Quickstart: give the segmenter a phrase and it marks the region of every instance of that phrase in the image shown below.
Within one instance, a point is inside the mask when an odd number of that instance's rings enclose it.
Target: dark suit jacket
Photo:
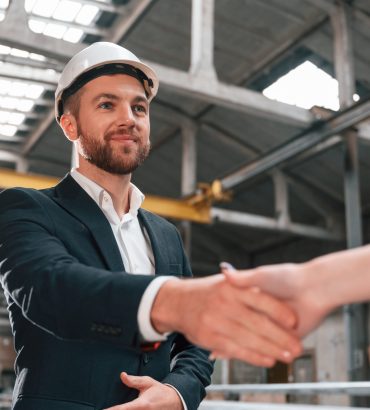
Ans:
[[[40,191],[20,188],[6,190],[0,194],[0,271],[2,284],[7,298],[17,357],[15,368],[17,377],[14,393],[14,410],[96,410],[127,402],[137,397],[137,391],[125,387],[118,377],[121,371],[136,375],[147,375],[178,388],[190,410],[196,410],[204,395],[204,388],[210,381],[212,366],[208,359],[208,353],[190,344],[182,335],[172,334],[156,351],[143,351],[137,323],[137,311],[143,292],[154,277],[147,275],[134,275],[125,273],[121,257],[110,226],[102,211],[70,175],[54,188]],[[141,209],[138,216],[148,232],[154,253],[157,275],[191,276],[190,268],[184,253],[180,237],[175,227],[163,219]]]

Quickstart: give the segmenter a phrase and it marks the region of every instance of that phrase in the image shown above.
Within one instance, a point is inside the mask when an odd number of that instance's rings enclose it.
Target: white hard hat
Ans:
[[[99,76],[117,73],[124,73],[136,77],[143,85],[149,101],[157,94],[159,83],[158,79],[154,71],[148,65],[144,64],[131,52],[123,47],[113,43],[107,42],[97,42],[92,44],[75,55],[66,65],[59,79],[58,85],[55,94],[55,115],[58,123],[63,112],[63,103],[67,97],[73,94],[89,81]]]

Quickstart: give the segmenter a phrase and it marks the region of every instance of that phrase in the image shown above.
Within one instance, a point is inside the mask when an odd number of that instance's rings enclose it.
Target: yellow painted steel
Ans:
[[[176,200],[176,199],[147,195],[143,204],[143,208],[164,217],[201,223],[211,223],[210,210],[210,203],[206,202],[197,204],[193,204],[187,200]],[[0,188],[22,187],[40,189],[47,188],[55,185],[61,180],[57,178],[41,175],[20,173],[4,168],[0,168]]]
[[[142,207],[152,212],[165,217],[184,220],[201,223],[211,223],[210,210],[210,204],[204,203],[200,205],[193,205],[184,200],[179,200],[156,196],[146,196],[146,197]]]
[[[0,188],[24,187],[29,188],[40,189],[47,188],[53,186],[58,183],[60,179],[53,177],[41,175],[20,173],[4,168],[0,168]]]

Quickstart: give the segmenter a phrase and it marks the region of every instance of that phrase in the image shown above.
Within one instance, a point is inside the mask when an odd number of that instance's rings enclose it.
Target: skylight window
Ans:
[[[40,85],[36,84],[31,84],[29,85],[28,85],[25,91],[24,96],[28,98],[35,99],[41,98],[40,97],[44,91],[44,87]]]
[[[0,45],[0,55],[11,55],[22,58],[27,58],[40,61],[44,61],[47,59],[43,56],[38,54],[32,53],[30,53],[26,51],[8,47],[9,46]]]
[[[35,32],[74,43],[80,41],[84,33],[84,27],[91,25],[96,18],[99,12],[99,6],[88,4],[84,4],[76,0],[25,0],[25,11],[30,14],[29,25],[30,29]],[[50,23],[44,20],[50,18]]]
[[[12,136],[14,136],[17,130],[17,127],[13,125],[6,125],[0,124],[0,134],[11,137]]]
[[[316,105],[336,111],[339,109],[338,86],[338,81],[309,61],[307,61],[289,72],[264,90],[263,93],[266,97],[303,108],[309,109]],[[355,101],[360,98],[355,93],[354,98]]]
[[[31,100],[27,99],[23,99],[18,102],[17,108],[18,110],[23,112],[27,112],[31,111],[34,105],[34,102]],[[1,101],[0,104],[1,106]]]
[[[9,0],[0,0],[0,21],[3,21],[5,18],[5,14],[7,7],[8,9],[9,4]]]
[[[46,24],[47,23],[43,22],[37,20],[31,19],[29,21],[29,28],[36,33],[40,34],[43,33],[44,30],[46,26]]]
[[[10,79],[0,77],[0,136],[13,137],[16,133],[18,128],[26,119],[27,112],[31,111],[35,104],[35,100],[41,97],[45,89],[42,85],[18,80],[8,80]]]
[[[63,25],[51,23],[47,24],[43,32],[43,34],[59,39],[61,39],[66,31],[67,27]]]
[[[10,113],[9,117],[7,121],[10,124],[18,126],[18,125],[22,124],[26,116],[24,115],[26,114],[16,113]]]
[[[84,5],[81,10],[78,14],[75,21],[79,24],[87,26],[88,25],[90,25],[96,16],[99,10],[98,7],[91,5]]]
[[[27,58],[29,56],[29,52],[22,50],[14,48],[12,48],[9,54],[14,55],[12,56],[23,58]]]
[[[39,0],[37,1],[36,1],[32,9],[32,13],[39,16],[50,18],[55,10],[59,2],[58,0]]]
[[[67,41],[74,43],[77,43],[81,38],[83,34],[83,30],[81,29],[73,28],[69,28],[66,32],[63,37],[64,40]]]
[[[59,20],[68,22],[72,22],[76,17],[82,6],[81,4],[74,1],[64,0],[63,0],[59,2],[59,3],[53,14],[53,18]]]

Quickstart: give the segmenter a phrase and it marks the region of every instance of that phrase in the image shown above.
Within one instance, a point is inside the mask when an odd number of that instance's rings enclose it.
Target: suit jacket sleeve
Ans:
[[[121,346],[132,347],[139,347],[140,341],[136,314],[143,293],[148,285],[155,278],[145,275],[130,275],[120,272],[120,274],[103,269],[96,268],[82,264],[68,252],[62,241],[56,237],[52,219],[48,216],[48,212],[39,199],[40,194],[36,191],[20,189],[10,189],[0,194],[0,269],[1,281],[6,294],[22,311],[23,316],[35,325],[60,338],[76,340],[106,340]]]
[[[211,353],[192,344],[181,334],[176,334],[172,347],[171,356],[171,371],[162,382],[167,383],[173,386],[179,391],[187,405],[188,410],[194,410],[198,409],[200,403],[203,399],[205,395],[205,387],[211,383],[211,375],[213,371],[213,364],[208,358]],[[186,277],[192,277],[192,272],[187,258],[183,250],[183,264],[184,270],[183,275]],[[177,232],[181,248],[183,249],[181,238]]]

